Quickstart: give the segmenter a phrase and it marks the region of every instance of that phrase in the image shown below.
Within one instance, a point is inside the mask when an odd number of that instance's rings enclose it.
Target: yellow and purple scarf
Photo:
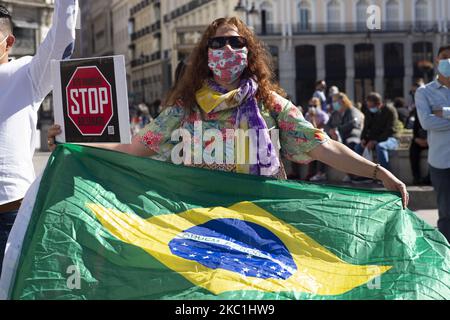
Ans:
[[[255,175],[274,176],[280,171],[280,161],[271,140],[266,122],[262,116],[257,102],[256,95],[258,88],[257,82],[253,79],[243,79],[237,89],[230,91],[222,87],[212,80],[208,80],[203,87],[196,94],[197,103],[204,112],[208,114],[231,109],[236,109],[236,122],[235,129],[253,129],[257,134],[249,134],[250,141],[251,145],[255,146],[257,151],[256,164],[249,164],[247,173]],[[248,145],[246,146],[247,154],[249,151]]]

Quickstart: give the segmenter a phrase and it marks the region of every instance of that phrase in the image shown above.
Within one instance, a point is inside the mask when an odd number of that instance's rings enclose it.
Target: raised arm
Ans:
[[[78,0],[56,0],[52,26],[45,39],[39,47],[29,66],[29,74],[33,87],[33,96],[34,102],[38,102],[45,98],[50,92],[52,88],[50,64],[51,60],[60,60],[70,58],[73,52],[75,37],[75,28],[78,11]]]
[[[377,167],[377,165],[360,156],[341,143],[331,140],[320,145],[310,152],[310,156],[316,160],[320,161],[336,169],[347,173],[370,178],[375,178],[381,180],[386,188],[391,191],[399,192],[402,196],[404,209],[408,206],[409,196],[405,184],[398,179],[389,171],[382,167]]]
[[[142,144],[137,136],[134,136],[131,144],[90,144],[87,146],[94,147],[109,150],[115,151],[141,157],[150,157],[156,154],[148,148],[147,148]],[[48,131],[48,144],[50,151],[54,151],[56,147],[55,138],[61,133],[61,129],[59,125],[53,125]]]

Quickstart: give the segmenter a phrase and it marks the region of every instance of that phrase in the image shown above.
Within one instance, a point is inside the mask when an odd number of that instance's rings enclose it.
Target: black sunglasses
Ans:
[[[212,49],[219,49],[224,47],[228,44],[234,49],[241,49],[247,46],[247,40],[244,38],[240,36],[229,36],[227,37],[216,37],[209,39],[208,43],[208,47]]]

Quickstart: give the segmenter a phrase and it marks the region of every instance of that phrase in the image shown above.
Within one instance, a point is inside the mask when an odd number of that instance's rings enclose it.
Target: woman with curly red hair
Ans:
[[[256,38],[254,34],[240,19],[233,17],[218,19],[208,26],[199,43],[191,55],[186,71],[166,99],[165,108],[161,115],[134,137],[131,145],[101,145],[101,147],[140,156],[151,157],[166,161],[173,161],[174,150],[180,143],[180,135],[173,135],[177,130],[182,129],[193,137],[194,142],[202,146],[184,151],[184,164],[199,166],[205,168],[279,178],[286,177],[278,152],[278,143],[273,139],[272,130],[277,129],[282,156],[295,163],[307,163],[313,160],[318,160],[347,173],[381,180],[387,189],[401,192],[405,208],[409,199],[405,185],[387,170],[361,157],[343,145],[330,139],[320,130],[315,128],[305,120],[299,109],[286,99],[283,90],[273,81],[274,75],[270,57],[261,41]],[[201,156],[219,142],[223,142],[227,147],[215,149],[215,158],[228,160],[212,162]],[[234,130],[253,130],[260,134],[250,134],[235,146],[235,141],[241,139],[233,134],[228,134]],[[59,132],[59,128],[55,126],[49,133],[50,143]],[[220,132],[219,137],[207,135],[207,132]],[[257,155],[253,155],[249,146],[256,147]],[[229,159],[229,149],[234,149],[231,153],[233,157]],[[237,157],[245,161],[236,161]]]

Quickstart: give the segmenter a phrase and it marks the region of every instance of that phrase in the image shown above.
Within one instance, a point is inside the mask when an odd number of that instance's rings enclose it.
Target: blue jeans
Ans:
[[[437,194],[438,210],[439,212],[438,229],[446,238],[450,243],[450,176],[450,169],[438,169],[430,166],[430,175],[432,182],[434,188]]]
[[[3,263],[4,255],[8,238],[13,225],[17,215],[18,211],[11,211],[13,212],[1,213],[0,216],[0,275],[1,275]]]
[[[381,166],[389,170],[389,151],[393,150],[397,150],[399,146],[399,144],[398,140],[392,137],[391,137],[386,140],[387,141],[380,142],[376,145],[375,150],[378,162]],[[361,155],[363,154],[365,148],[360,144],[358,144],[355,148],[355,152]]]

